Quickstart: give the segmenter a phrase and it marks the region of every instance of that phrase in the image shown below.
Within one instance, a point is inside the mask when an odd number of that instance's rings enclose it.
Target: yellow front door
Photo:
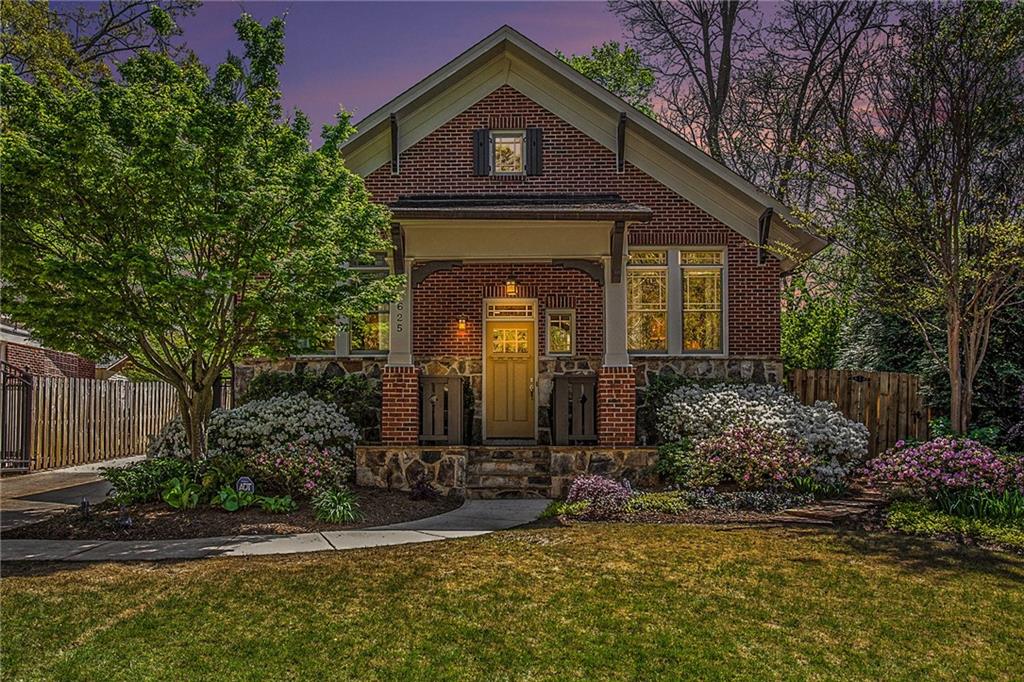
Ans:
[[[486,437],[491,438],[535,438],[535,323],[531,321],[487,321],[486,346]]]

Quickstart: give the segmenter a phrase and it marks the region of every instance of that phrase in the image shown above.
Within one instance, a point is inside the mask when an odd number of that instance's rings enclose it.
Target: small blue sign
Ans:
[[[255,486],[253,480],[247,476],[241,476],[236,482],[236,491],[240,493],[244,492],[249,493],[255,493]]]

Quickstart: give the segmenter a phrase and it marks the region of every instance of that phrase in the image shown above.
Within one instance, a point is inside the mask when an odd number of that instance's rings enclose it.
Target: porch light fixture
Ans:
[[[457,324],[457,328],[459,332],[465,332],[467,327],[466,319],[460,317]]]
[[[505,293],[507,297],[517,297],[517,282],[513,279],[508,279],[505,284]]]

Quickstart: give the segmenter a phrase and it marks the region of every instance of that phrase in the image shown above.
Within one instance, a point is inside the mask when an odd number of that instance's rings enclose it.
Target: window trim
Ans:
[[[670,357],[683,356],[687,357],[724,358],[729,357],[729,288],[728,247],[723,245],[707,246],[696,245],[690,246],[638,246],[628,248],[624,258],[628,272],[628,252],[633,251],[663,251],[666,255],[666,265],[668,285],[668,309],[667,319],[668,329],[667,350],[634,350],[627,348],[627,352],[630,357]],[[720,268],[722,287],[721,318],[721,350],[703,350],[686,351],[683,346],[683,267],[700,268]],[[680,253],[688,251],[708,252],[712,251],[722,253],[722,264],[683,266]],[[624,319],[628,319],[628,291],[626,299],[627,308]],[[660,266],[631,266],[635,267],[662,267]],[[623,283],[628,286],[627,280]]]
[[[573,357],[576,353],[576,311],[572,308],[551,308],[546,311],[545,322],[545,354],[550,357]],[[556,352],[551,350],[551,317],[558,314],[568,314],[570,327],[570,347],[569,351],[560,351]]]
[[[527,151],[526,129],[502,129],[500,130],[489,130],[488,141],[488,154],[489,174],[494,177],[516,177],[525,176],[527,172],[527,161],[526,157]],[[496,156],[495,138],[503,136],[518,136],[520,140],[520,156],[521,170],[514,172],[498,172],[496,165]]]

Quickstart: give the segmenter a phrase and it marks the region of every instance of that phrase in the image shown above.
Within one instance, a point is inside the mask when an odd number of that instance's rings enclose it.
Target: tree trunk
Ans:
[[[191,391],[179,389],[178,399],[182,422],[192,461],[196,462],[200,461],[206,457],[208,448],[207,437],[207,426],[213,403],[213,387],[205,385]]]
[[[947,358],[948,374],[950,382],[950,425],[955,433],[962,434],[966,432],[967,426],[963,399],[965,394],[961,361],[961,321],[957,314],[950,312],[947,324]]]

